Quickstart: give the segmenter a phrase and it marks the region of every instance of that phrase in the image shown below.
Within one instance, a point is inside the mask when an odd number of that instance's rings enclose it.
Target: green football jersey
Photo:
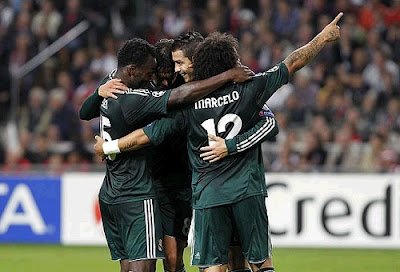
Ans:
[[[168,99],[171,91],[150,92],[148,89],[130,89],[122,95],[118,95],[118,99],[104,99],[100,107],[100,124],[101,136],[108,141],[120,138],[128,134],[136,129],[141,128],[155,119],[161,118],[166,115]],[[114,154],[107,157],[106,164],[106,174],[98,197],[105,202],[111,204],[142,200],[155,196],[153,185],[153,179],[147,169],[146,162],[145,150],[141,151],[129,152],[118,154]]]
[[[250,145],[256,141],[260,131],[269,129],[268,124],[253,135],[240,144],[239,148],[252,147],[243,152],[239,152],[215,163],[204,161],[200,156],[200,148],[212,144],[207,135],[212,134],[230,140],[240,133],[247,131],[256,125],[259,120],[264,104],[277,89],[288,82],[289,72],[282,62],[266,72],[258,74],[250,81],[238,84],[228,84],[190,106],[186,108],[184,112],[177,112],[168,118],[164,118],[162,122],[158,121],[159,126],[145,129],[145,132],[153,143],[157,145],[165,139],[165,134],[175,133],[185,129],[188,136],[188,147],[189,157],[193,170],[192,183],[194,208],[199,209],[234,203],[254,195],[267,195],[264,173],[264,168],[260,145]]]

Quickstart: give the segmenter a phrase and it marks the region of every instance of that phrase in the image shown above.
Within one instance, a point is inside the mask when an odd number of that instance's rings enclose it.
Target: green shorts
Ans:
[[[173,237],[182,241],[187,241],[188,234],[190,226],[192,216],[192,212],[191,197],[192,193],[190,185],[185,187],[173,187],[163,186],[159,184],[156,185],[157,199],[159,203],[160,207],[161,222],[163,227],[164,235],[168,236]]]
[[[112,259],[113,260],[121,260],[126,259],[133,261],[151,259],[158,259],[164,257],[162,242],[163,234],[160,220],[159,219],[159,210],[158,203],[153,199],[146,199],[148,200],[135,201],[119,204],[110,205],[99,200],[101,214],[103,223],[103,227]]]
[[[194,234],[192,238],[193,240],[191,262],[193,266],[205,267],[217,265],[223,265],[228,263],[228,253],[233,234],[237,236],[245,257],[249,263],[260,263],[272,257],[272,249],[268,219],[264,196],[252,196],[233,204],[226,205],[203,209],[194,210],[193,227]]]

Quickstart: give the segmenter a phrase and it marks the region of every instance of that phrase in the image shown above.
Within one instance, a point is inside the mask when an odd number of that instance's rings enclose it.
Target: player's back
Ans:
[[[142,89],[138,90],[130,90],[119,96],[117,100],[110,98],[104,99],[100,109],[100,118],[101,134],[104,139],[109,140],[120,138],[128,134],[134,130],[144,126],[152,120],[159,118],[165,115],[168,96],[163,97],[165,92],[156,97],[151,94],[147,89]],[[142,200],[155,196],[153,185],[153,180],[147,169],[147,163],[145,154],[146,150],[130,152],[109,156],[106,161],[106,175],[99,196],[105,203],[118,203]]]
[[[267,72],[257,75],[250,81],[238,84],[228,84],[204,98],[198,101],[187,110],[185,115],[188,132],[189,143],[188,147],[190,160],[193,167],[193,177],[192,181],[194,208],[204,208],[232,203],[253,195],[267,195],[266,189],[261,148],[257,145],[247,150],[225,158],[217,163],[210,163],[200,158],[200,148],[212,144],[207,137],[208,133],[229,139],[252,128],[259,120],[259,113],[267,99],[282,85],[288,82],[288,72],[286,66],[280,64]],[[241,143],[244,147],[257,138],[257,133],[245,143]],[[261,128],[267,130],[271,127]]]

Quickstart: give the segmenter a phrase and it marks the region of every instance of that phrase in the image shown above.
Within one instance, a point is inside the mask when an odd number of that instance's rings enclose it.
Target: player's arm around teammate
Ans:
[[[254,73],[246,67],[240,66],[242,67],[236,67],[230,70],[208,79],[187,83],[176,88],[172,89],[171,93],[168,99],[168,108],[169,110],[184,106],[193,102],[205,96],[230,81],[239,82],[250,80]],[[80,110],[80,118],[83,120],[90,120],[99,116],[99,108],[103,100],[104,99],[110,97],[116,99],[118,97],[114,94],[123,94],[128,88],[122,81],[113,77],[111,72],[102,82],[100,86],[96,89],[94,93],[85,100]]]
[[[209,135],[210,139],[215,142],[215,144],[203,147],[200,150],[204,152],[200,155],[203,159],[211,162],[212,163],[224,158],[229,155],[235,154],[239,152],[243,152],[252,147],[276,136],[279,132],[278,124],[272,111],[268,108],[267,104],[265,104],[262,111],[259,113],[261,120],[252,128],[250,130],[231,139],[224,139],[220,137],[213,135]]]

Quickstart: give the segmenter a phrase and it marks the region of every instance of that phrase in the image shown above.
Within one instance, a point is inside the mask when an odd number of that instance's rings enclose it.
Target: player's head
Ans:
[[[163,89],[171,88],[176,79],[177,74],[174,70],[174,62],[172,58],[172,45],[174,41],[173,39],[162,39],[155,44],[155,51],[156,55],[157,65],[155,76],[155,79],[157,86]]]
[[[156,68],[155,53],[154,47],[144,40],[138,38],[134,38],[129,40],[125,42],[119,50],[117,55],[118,61],[118,70],[121,70],[124,78],[121,78],[122,80],[128,87],[132,88],[145,87],[151,79]]]
[[[235,67],[239,61],[238,48],[238,42],[232,35],[225,33],[220,33],[216,32],[209,35],[197,48],[193,58],[194,67],[193,80],[202,80],[216,75]]]
[[[196,32],[189,32],[183,35],[182,35],[174,40],[172,47],[172,57],[175,64],[175,71],[181,74],[185,81],[186,82],[190,82],[193,78],[193,56],[197,46],[203,41],[204,41],[204,37],[200,33]]]

